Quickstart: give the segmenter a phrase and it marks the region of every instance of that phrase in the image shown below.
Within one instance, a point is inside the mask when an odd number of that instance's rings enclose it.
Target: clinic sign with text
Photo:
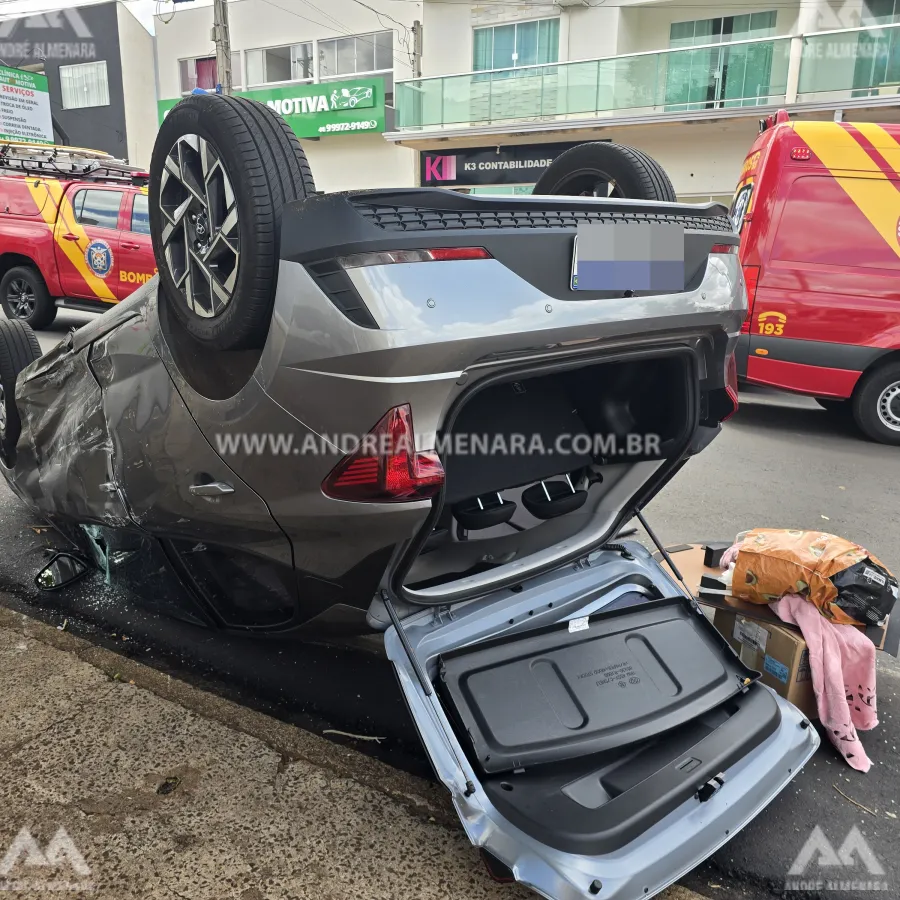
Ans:
[[[537,144],[458,149],[451,152],[443,151],[424,151],[420,153],[420,183],[424,186],[462,186],[530,184],[535,183],[548,165],[561,153],[578,144],[572,143]]]
[[[48,83],[47,76],[10,67],[0,66],[0,140],[4,140],[48,144],[54,143]]]
[[[380,78],[295,85],[246,91],[234,91],[235,95],[256,100],[266,105],[282,116],[299,138],[308,138],[336,134],[382,133],[385,129],[384,79]],[[158,103],[160,121],[179,100],[165,100]]]

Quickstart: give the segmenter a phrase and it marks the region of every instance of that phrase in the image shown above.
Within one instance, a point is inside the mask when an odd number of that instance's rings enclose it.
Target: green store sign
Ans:
[[[359,80],[296,85],[234,92],[236,96],[246,97],[263,103],[282,115],[300,139],[334,134],[382,133],[385,129],[384,79],[376,78]],[[159,122],[182,98],[158,101]]]

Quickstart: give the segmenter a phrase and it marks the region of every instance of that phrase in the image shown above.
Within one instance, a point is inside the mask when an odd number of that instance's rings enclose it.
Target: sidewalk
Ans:
[[[0,893],[8,897],[85,896],[113,900],[304,900],[464,898],[468,900],[523,900],[538,896],[520,887],[496,886],[485,874],[477,854],[465,838],[442,789],[329,741],[212,695],[0,606]],[[661,895],[667,900],[701,900],[698,895],[680,887]]]

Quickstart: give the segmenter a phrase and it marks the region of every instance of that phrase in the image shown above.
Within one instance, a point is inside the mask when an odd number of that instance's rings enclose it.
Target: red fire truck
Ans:
[[[0,301],[8,318],[19,318],[35,328],[44,328],[53,321],[58,307],[103,310],[126,297],[156,273],[150,237],[146,174],[101,152],[63,147],[0,142]]]

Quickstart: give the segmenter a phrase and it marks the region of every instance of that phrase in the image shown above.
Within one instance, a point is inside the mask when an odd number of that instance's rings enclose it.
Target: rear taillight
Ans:
[[[732,411],[723,416],[722,421],[727,421],[737,412],[739,403],[738,386],[738,376],[736,358],[733,352],[726,361],[725,375],[726,384],[725,386],[726,392],[733,405]]]
[[[444,470],[436,451],[416,451],[411,409],[409,403],[391,409],[362,440],[356,450],[339,462],[322,484],[322,490],[325,495],[335,499],[358,502],[406,502],[431,498],[439,491],[444,482]]]
[[[743,265],[743,272],[747,291],[748,301],[748,309],[747,316],[740,331],[745,334],[749,334],[752,315],[757,289],[760,270],[760,266],[747,265]]]
[[[710,254],[727,254],[736,255],[738,252],[738,244],[723,244],[714,244],[710,250]]]
[[[444,248],[415,249],[360,253],[339,258],[338,263],[345,269],[404,263],[492,259],[491,254],[483,247],[453,247]]]

